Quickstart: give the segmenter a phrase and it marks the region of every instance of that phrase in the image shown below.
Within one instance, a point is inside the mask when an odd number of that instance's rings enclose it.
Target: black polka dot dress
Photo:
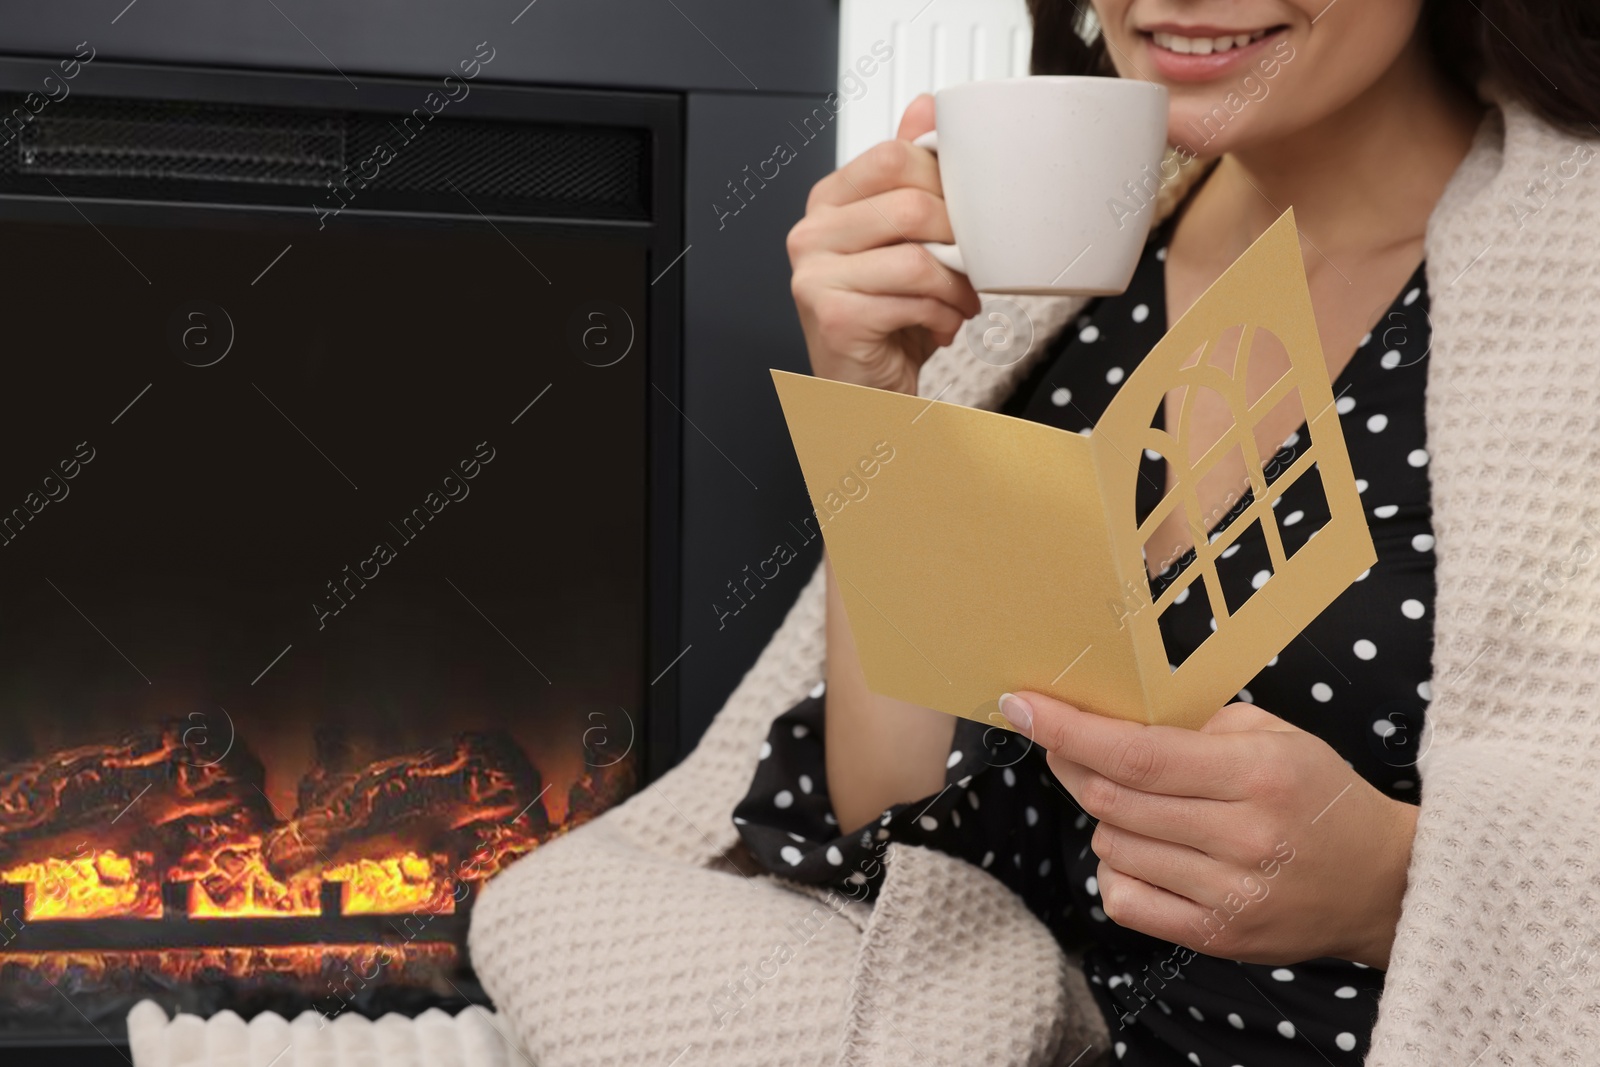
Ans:
[[[767,869],[797,881],[832,885],[859,897],[882,884],[881,852],[892,839],[939,849],[987,870],[1019,895],[1066,948],[1083,950],[1084,970],[1113,1036],[1109,1062],[1139,1065],[1310,1067],[1360,1064],[1367,1050],[1384,974],[1350,962],[1323,958],[1280,967],[1239,963],[1186,950],[1111,923],[1099,906],[1096,857],[1088,847],[1094,824],[1049,771],[1041,751],[1006,731],[958,718],[942,791],[890,809],[864,827],[839,827],[828,798],[824,756],[824,688],[820,686],[774,721],[755,776],[733,819],[744,840]],[[1416,803],[1419,786],[1415,770],[1430,693],[1434,572],[1424,418],[1424,391],[1429,332],[1425,275],[1421,265],[1333,383],[1337,411],[1375,545],[1378,561],[1240,692],[1239,696],[1326,740],[1371,784],[1391,797]],[[1097,300],[1062,333],[1001,410],[1073,432],[1089,432],[1128,373],[1166,332],[1164,262],[1170,224],[1154,232],[1127,292]],[[1290,554],[1330,518],[1314,469],[1290,484],[1271,513]],[[1269,555],[1259,524],[1241,535],[1217,567],[1230,605],[1271,578]],[[1160,629],[1174,663],[1198,647],[1214,629],[1208,598],[1195,585],[1160,616]],[[1141,463],[1139,513],[1152,507],[1165,484],[1164,459],[1148,452]],[[1290,466],[1309,436],[1303,422],[1266,466],[1269,476]],[[1151,581],[1154,594],[1182,575],[1193,550]],[[1248,495],[1211,527],[1218,534],[1250,503]]]

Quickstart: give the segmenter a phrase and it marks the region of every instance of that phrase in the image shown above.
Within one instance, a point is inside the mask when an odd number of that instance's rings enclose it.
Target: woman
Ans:
[[[742,837],[769,870],[799,881],[864,885],[863,859],[893,839],[956,853],[1005,881],[1082,961],[1120,1062],[1136,1064],[1358,1064],[1368,1055],[1379,1008],[1399,1019],[1416,1006],[1385,994],[1385,974],[1404,939],[1408,982],[1437,967],[1462,969],[1461,1000],[1414,1062],[1535,1045],[1568,983],[1593,994],[1599,945],[1567,889],[1545,895],[1529,929],[1565,928],[1531,957],[1543,980],[1493,946],[1527,939],[1494,910],[1510,903],[1508,837],[1533,834],[1559,862],[1531,880],[1592,883],[1596,822],[1578,819],[1575,847],[1525,806],[1475,810],[1497,760],[1522,794],[1556,764],[1596,767],[1594,734],[1574,725],[1586,705],[1544,674],[1535,647],[1516,636],[1468,661],[1452,620],[1488,609],[1525,634],[1550,620],[1553,600],[1592,587],[1589,540],[1567,541],[1547,554],[1566,561],[1509,603],[1473,601],[1466,557],[1442,552],[1462,524],[1467,475],[1438,473],[1439,432],[1480,414],[1475,441],[1494,440],[1497,423],[1463,392],[1467,354],[1489,345],[1514,346],[1459,298],[1501,268],[1531,277],[1564,261],[1549,247],[1509,250],[1531,218],[1578,204],[1600,108],[1600,23],[1577,3],[1459,5],[1441,0],[1095,0],[1092,20],[1071,0],[1033,0],[1035,73],[1093,73],[1158,81],[1171,91],[1169,138],[1184,166],[1182,203],[1154,229],[1128,293],[1091,302],[1017,383],[1004,411],[1087,433],[1129,368],[1286,207],[1294,206],[1320,336],[1379,561],[1199,732],[1150,727],[1089,715],[1038,693],[1004,694],[999,707],[1027,742],[868,691],[832,571],[827,572],[827,683],[775,722],[749,794],[735,813]],[[897,135],[819,182],[789,240],[794,291],[815,374],[915,394],[922,363],[958,338],[981,303],[964,276],[941,270],[912,241],[952,241],[933,155],[908,143],[934,125],[931,97],[910,105]],[[1485,144],[1498,135],[1507,145],[1538,144],[1549,158],[1516,157],[1528,170],[1526,196],[1474,207],[1447,234],[1486,231],[1508,251],[1485,267],[1450,249],[1449,275],[1423,258],[1448,231],[1434,216],[1484,172]],[[1518,686],[1582,740],[1565,752],[1560,730],[1529,730],[1528,742],[1475,750],[1473,731]],[[1194,582],[1190,532],[1181,519],[1162,524],[1146,551],[1154,597],[1171,582]],[[1241,460],[1202,478],[1199,501],[1211,534],[1222,533],[1250,500]],[[1175,663],[1216,627],[1196,585],[1159,619]],[[1308,537],[1326,511],[1314,484],[1294,483],[1273,507],[1284,543]],[[1308,413],[1285,406],[1256,430],[1269,477],[1293,459]],[[1579,344],[1555,321],[1585,307],[1543,306],[1537,284],[1507,295],[1538,344]],[[1229,601],[1271,578],[1259,527],[1239,536]],[[1538,524],[1501,488],[1492,520],[1511,544],[1576,536]],[[1568,627],[1558,658],[1593,685],[1597,645]],[[1449,706],[1450,745],[1418,780],[1434,709]],[[1157,501],[1175,474],[1149,453],[1141,466],[1141,510]],[[1493,996],[1541,979],[1551,995],[1505,997],[1538,1008],[1504,1019]],[[1218,398],[1194,417],[1215,439],[1232,418]],[[1594,226],[1583,208],[1575,262],[1592,272]],[[1546,393],[1508,403],[1509,415],[1539,421]],[[1594,461],[1593,423],[1570,425],[1575,452]],[[1476,928],[1484,952],[1447,957]],[[1587,362],[1574,364],[1574,386],[1591,381]]]

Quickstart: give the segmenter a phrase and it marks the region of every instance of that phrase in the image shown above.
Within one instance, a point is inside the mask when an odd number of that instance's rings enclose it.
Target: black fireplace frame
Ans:
[[[517,216],[491,213],[486,217],[501,231],[569,237],[628,234],[643,238],[650,277],[660,276],[647,292],[647,335],[643,337],[651,383],[675,405],[682,407],[682,274],[664,269],[683,251],[683,120],[681,99],[674,94],[478,84],[441,119],[476,119],[644,130],[651,141],[647,220]],[[437,82],[411,78],[356,77],[360,107],[351,107],[353,93],[343,78],[316,74],[213,70],[150,64],[122,64],[99,59],[81,69],[70,97],[193,101],[317,110],[407,114]],[[657,678],[679,654],[679,562],[682,549],[680,490],[682,463],[682,420],[652,404],[648,434],[650,457],[648,519],[646,678]],[[0,194],[0,222],[24,220],[84,224],[80,208],[91,208],[94,223],[151,225],[304,220],[310,241],[315,236],[317,219],[311,208],[73,196]],[[653,780],[676,762],[679,735],[676,687],[649,687],[640,744],[644,780]],[[339,215],[338,225],[356,232],[364,227],[485,225],[485,220],[463,202],[460,211],[383,210],[352,204]],[[55,68],[55,61],[0,55],[0,93],[33,91]]]
[[[451,108],[445,121],[474,119],[644,131],[649,139],[645,219],[610,219],[490,214],[486,218],[506,234],[621,237],[645,248],[647,324],[636,342],[648,360],[648,380],[672,406],[652,396],[646,430],[649,449],[644,678],[646,698],[635,740],[643,781],[652,781],[675,763],[681,744],[677,685],[651,685],[681,656],[680,577],[682,553],[682,397],[683,271],[670,269],[684,250],[685,105],[681,93],[516,86],[481,82]],[[416,77],[352,76],[357,93],[343,77],[313,73],[211,69],[98,58],[74,79],[71,97],[190,102],[314,110],[407,114],[438,81]],[[340,914],[337,885],[325,886],[320,917],[190,921],[173,914],[164,919],[54,920],[17,939],[14,951],[133,948],[157,924],[163,946],[184,947],[347,941],[378,943],[393,930],[389,916]],[[0,220],[117,225],[271,224],[276,229],[303,220],[309,242],[315,239],[318,221],[312,208],[77,195],[0,193]],[[459,211],[382,210],[355,203],[341,213],[337,225],[358,233],[363,228],[485,226],[485,219],[463,202]],[[7,1058],[32,1052],[54,1064],[125,1064],[125,1051],[91,1035],[82,1042],[40,1040],[33,1045],[1,1044]],[[56,60],[0,55],[0,93],[34,91],[56,68]],[[471,910],[439,916],[419,942],[455,941],[464,934]],[[22,886],[0,886],[0,905],[19,906]],[[164,886],[164,902],[176,905],[178,886]]]
[[[763,557],[810,505],[767,368],[808,373],[809,362],[792,295],[784,234],[804,214],[808,190],[835,167],[835,125],[829,124],[761,195],[762,200],[725,227],[716,207],[728,200],[730,180],[772,154],[774,140],[845,89],[839,84],[840,0],[787,0],[783,4],[753,5],[744,0],[597,0],[560,4],[507,0],[281,0],[271,3],[219,4],[212,0],[164,0],[159,4],[58,0],[45,5],[0,1],[0,53],[52,61],[72,55],[86,38],[103,62],[136,63],[153,70],[198,68],[388,78],[435,79],[484,39],[499,51],[481,80],[508,85],[653,92],[678,102],[684,132],[681,204],[684,244],[694,249],[672,272],[681,273],[682,399],[683,431],[679,627],[682,657],[652,687],[676,693],[676,758],[686,755],[763,649],[821,556],[819,543],[793,543],[799,560],[725,627],[712,609],[741,565]]]

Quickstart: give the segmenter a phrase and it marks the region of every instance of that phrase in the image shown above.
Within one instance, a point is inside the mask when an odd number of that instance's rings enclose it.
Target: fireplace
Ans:
[[[465,51],[447,78],[375,79],[122,65],[92,52],[0,63],[0,226],[7,407],[0,438],[0,1046],[98,1045],[118,1040],[128,1007],[150,996],[170,1011],[407,1012],[480,1000],[463,943],[475,891],[501,867],[622,800],[671,759],[677,735],[670,687],[653,686],[677,655],[679,257],[682,252],[680,107],[662,94],[495,87],[490,44]]]

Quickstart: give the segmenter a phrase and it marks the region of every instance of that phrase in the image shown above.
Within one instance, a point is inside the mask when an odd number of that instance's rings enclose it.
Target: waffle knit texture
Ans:
[[[1433,321],[1425,406],[1437,574],[1432,698],[1420,769],[1422,798],[1406,894],[1367,1064],[1592,1064],[1600,1049],[1600,446],[1600,168],[1599,144],[1556,131],[1513,103],[1492,109],[1430,219],[1424,244]],[[581,829],[519,861],[487,887],[474,912],[470,948],[479,976],[537,1064],[663,1064],[690,1047],[694,1064],[1069,1063],[1088,1045],[1106,1048],[1105,1030],[1081,976],[1040,923],[988,874],[934,850],[897,844],[886,850],[884,887],[874,906],[850,904],[766,978],[763,965],[791,922],[819,906],[820,893],[756,874],[731,822],[773,718],[800,700],[824,675],[823,576],[820,568],[693,752],[657,782]],[[1084,301],[1072,297],[1013,297],[1032,317],[1037,339],[1029,358],[1003,368],[984,363],[959,340],[935,353],[921,372],[920,395],[988,409],[999,405]],[[748,965],[759,979],[744,998],[714,999]],[[717,1025],[714,1004],[742,1006]]]

